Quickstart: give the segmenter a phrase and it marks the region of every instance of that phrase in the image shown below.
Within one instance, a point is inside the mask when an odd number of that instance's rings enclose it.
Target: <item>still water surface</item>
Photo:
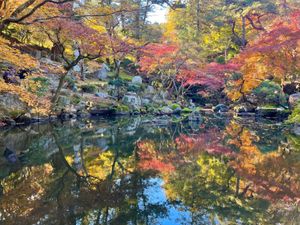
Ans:
[[[300,137],[294,136],[280,124],[268,122],[261,122],[225,118],[205,117],[202,122],[193,123],[161,118],[133,117],[130,118],[102,119],[91,121],[60,123],[23,127],[0,131],[0,224],[6,225],[21,224],[85,225],[108,224],[226,224],[300,224]]]

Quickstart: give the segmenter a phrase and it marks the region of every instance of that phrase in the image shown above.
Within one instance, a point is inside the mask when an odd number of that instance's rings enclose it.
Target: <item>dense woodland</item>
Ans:
[[[219,104],[221,110],[234,109],[238,112],[253,112],[259,108],[289,110],[294,110],[289,120],[293,122],[300,122],[298,99],[299,101],[300,51],[300,3],[296,0],[190,0],[182,1],[160,0],[42,0],[0,0],[0,67],[4,75],[0,82],[2,121],[13,119],[26,115],[50,115],[68,111],[110,108],[123,112],[148,113],[170,112],[165,107],[189,110],[191,104],[204,108],[213,108]],[[124,97],[129,92],[143,98],[150,85],[150,91],[163,95],[162,101],[147,101],[138,107],[126,104]],[[167,22],[162,24],[149,22],[150,12],[157,6],[168,7]],[[108,77],[102,80],[94,74],[107,67]],[[134,76],[141,76],[144,83],[134,84],[132,80]],[[108,97],[103,97],[103,92],[108,93]]]

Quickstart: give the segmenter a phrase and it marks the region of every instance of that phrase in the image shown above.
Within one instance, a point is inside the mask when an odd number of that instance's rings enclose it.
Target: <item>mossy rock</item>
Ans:
[[[130,112],[131,111],[129,107],[129,106],[122,104],[118,104],[120,105],[114,106],[114,109],[118,112]]]
[[[15,118],[29,111],[29,110],[26,104],[20,100],[18,95],[10,93],[0,93],[0,119],[11,118]]]
[[[169,107],[173,110],[180,108],[182,107],[178,104],[175,103],[173,104]]]
[[[193,112],[194,111],[189,108],[183,108],[182,113],[185,114],[189,114]]]
[[[292,113],[289,117],[287,121],[287,123],[296,124],[294,123],[300,124],[300,104],[298,104],[294,109]]]

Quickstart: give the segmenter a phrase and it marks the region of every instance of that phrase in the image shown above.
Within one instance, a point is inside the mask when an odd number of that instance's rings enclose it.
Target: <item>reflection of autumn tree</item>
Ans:
[[[239,152],[236,157],[229,163],[247,184],[247,190],[242,190],[246,193],[248,191],[253,192],[259,195],[260,197],[275,201],[283,199],[288,200],[300,199],[300,176],[299,178],[300,165],[297,159],[297,153],[292,152],[290,155],[283,154],[281,150],[264,154],[259,150],[255,143],[260,138],[255,133],[250,131],[250,130],[235,123],[231,123],[227,128],[227,132],[231,137],[229,143],[234,145],[239,148]]]
[[[41,199],[43,199],[45,195],[46,189],[50,182],[49,178],[48,178],[51,173],[53,168],[50,164],[45,164],[40,166],[24,168],[22,170],[12,174],[1,182],[4,189],[3,195],[0,199],[0,220],[5,222],[5,224],[14,224],[16,218],[21,217],[25,218],[31,214],[36,208],[40,208],[39,215],[42,215],[44,208]]]
[[[22,225],[29,224],[74,224],[77,220],[85,224],[93,223],[104,224],[156,224],[160,218],[168,216],[170,206],[191,216],[192,224],[208,224],[215,222],[254,224],[273,224],[278,221],[284,223],[297,221],[297,199],[299,199],[299,155],[297,138],[290,136],[287,140],[281,138],[282,144],[278,147],[276,142],[273,153],[269,149],[263,153],[260,148],[270,144],[264,139],[273,129],[254,128],[248,124],[242,125],[232,122],[226,127],[225,134],[222,126],[206,123],[200,126],[197,132],[189,130],[183,123],[168,127],[155,127],[145,124],[133,126],[132,120],[124,119],[116,121],[102,122],[86,127],[78,124],[52,125],[35,136],[36,144],[28,145],[30,150],[26,154],[26,163],[7,173],[11,174],[0,181],[4,192],[0,199],[0,210],[1,220],[6,219],[4,225],[12,224],[16,221],[22,221]],[[164,182],[164,190],[167,198],[155,200],[150,192],[163,191],[161,187],[161,178]]]
[[[220,154],[228,156],[232,155],[233,153],[229,148],[222,145],[222,134],[220,130],[214,128],[206,131],[200,134],[191,135],[181,135],[174,139],[176,140],[171,142],[168,140],[157,142],[149,140],[145,140],[139,141],[137,145],[138,149],[139,159],[140,157],[139,165],[141,169],[146,170],[150,169],[155,170],[161,172],[170,172],[174,170],[176,166],[189,162],[193,159],[198,156],[199,152],[207,152],[213,154]]]
[[[202,151],[194,161],[181,166],[173,173],[167,176],[165,180],[165,187],[168,198],[173,201],[182,201],[183,207],[191,213],[191,224],[214,224],[214,222],[221,223],[226,221],[230,223],[237,223],[238,220],[248,224],[256,222],[262,222],[262,216],[258,211],[263,210],[258,207],[252,208],[254,205],[254,201],[251,201],[241,198],[235,194],[235,186],[237,178],[233,176],[234,173],[226,163],[220,156],[214,156]]]
[[[59,151],[51,157],[51,163],[40,166],[25,167],[17,173],[12,174],[1,182],[4,188],[4,194],[1,198],[0,206],[1,220],[5,219],[5,224],[14,224],[14,221],[22,221],[22,224],[34,224],[38,223],[49,224],[74,224],[78,218],[84,223],[90,223],[95,220],[100,224],[138,224],[142,223],[149,224],[154,224],[157,218],[165,217],[167,212],[166,202],[151,202],[146,190],[153,186],[158,185],[149,178],[153,177],[153,173],[139,171],[136,167],[136,158],[132,148],[131,154],[112,148],[105,151],[98,147],[89,145],[91,144],[90,135],[86,136],[87,131],[81,132],[79,128],[75,127],[65,128],[53,127],[49,138],[53,138]],[[83,168],[79,169],[74,162],[74,146],[80,146],[82,164]]]

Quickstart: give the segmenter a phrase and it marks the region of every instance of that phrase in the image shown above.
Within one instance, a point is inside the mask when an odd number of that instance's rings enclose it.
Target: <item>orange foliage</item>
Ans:
[[[265,80],[271,78],[280,83],[297,79],[297,74],[299,74],[300,68],[300,56],[299,52],[300,48],[300,28],[299,24],[300,16],[300,9],[299,11],[294,12],[287,18],[280,18],[275,21],[266,32],[261,35],[257,40],[250,42],[248,47],[234,60],[242,65],[240,69],[242,76],[240,79],[234,80],[232,86],[228,92],[228,95],[231,99],[236,100],[242,96],[242,94],[247,94]]]

